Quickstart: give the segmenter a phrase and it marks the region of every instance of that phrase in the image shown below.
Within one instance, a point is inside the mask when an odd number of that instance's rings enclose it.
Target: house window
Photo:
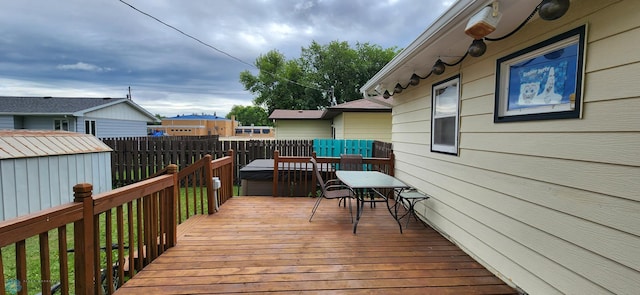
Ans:
[[[96,136],[96,121],[94,120],[85,120],[85,132],[86,134],[90,134]]]
[[[460,95],[459,86],[459,74],[439,83],[433,85],[432,94],[432,99],[433,103],[432,107],[431,138],[431,151],[435,152],[439,152],[457,155],[458,151],[459,108]]]
[[[70,131],[69,130],[69,121],[66,119],[55,119],[54,122],[54,130]]]

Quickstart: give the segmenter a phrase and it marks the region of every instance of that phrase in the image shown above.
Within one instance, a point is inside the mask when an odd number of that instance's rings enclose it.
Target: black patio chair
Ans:
[[[337,179],[328,180],[327,182],[324,181],[317,164],[316,160],[312,157],[310,161],[313,167],[321,193],[321,195],[316,197],[317,199],[313,207],[311,216],[309,222],[311,221],[322,199],[336,199],[343,200],[349,203],[349,212],[351,217],[351,221],[353,224],[353,216],[352,211],[351,200],[356,196],[352,189],[347,186],[343,184]]]

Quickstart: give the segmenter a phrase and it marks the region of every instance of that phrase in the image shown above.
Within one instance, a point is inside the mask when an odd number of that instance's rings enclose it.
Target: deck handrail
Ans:
[[[193,203],[207,199],[206,214],[215,213],[213,177],[217,177],[222,181],[218,192],[217,205],[221,205],[233,196],[233,150],[229,150],[228,155],[220,159],[212,160],[209,154],[199,164],[190,166],[179,172],[177,165],[170,165],[155,177],[96,195],[92,194],[93,186],[88,183],[77,184],[74,188],[74,202],[0,222],[0,278],[4,281],[5,265],[2,259],[2,247],[15,245],[15,281],[20,287],[7,291],[7,285],[0,283],[0,295],[16,293],[27,294],[29,284],[27,265],[27,257],[40,256],[40,289],[43,294],[50,294],[52,285],[50,266],[51,258],[57,259],[60,270],[61,294],[99,294],[101,272],[107,272],[106,277],[109,295],[114,292],[114,271],[116,278],[132,277],[166,250],[176,245],[180,189],[181,182],[202,187],[200,200],[193,199]],[[57,250],[60,257],[53,257],[49,248],[49,231],[57,229],[58,234]],[[27,239],[39,236],[40,253],[27,253]],[[74,251],[73,279],[76,289],[70,290],[71,273],[67,253]],[[73,245],[67,245],[67,228],[73,224]],[[100,255],[103,249],[108,255]],[[104,236],[100,231],[104,226]],[[116,268],[106,266],[120,265]],[[122,285],[122,280],[115,285]]]

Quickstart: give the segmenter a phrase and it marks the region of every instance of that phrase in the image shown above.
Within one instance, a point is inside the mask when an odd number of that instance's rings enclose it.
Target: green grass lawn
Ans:
[[[28,294],[34,294],[40,292],[41,284],[39,248],[39,238],[36,236],[26,240],[27,262],[27,278]],[[198,200],[194,209],[193,203],[194,189],[190,188],[186,189],[182,188],[180,192],[181,223],[196,212],[201,212],[202,205],[206,214],[207,202],[205,198],[202,204]],[[55,229],[48,232],[49,238],[50,259],[51,285],[56,284],[60,279],[59,269],[58,230]],[[2,260],[4,267],[4,282],[5,286],[12,280],[16,279],[15,246],[11,245],[2,248]],[[66,225],[67,239],[67,247],[71,249],[74,245],[73,224]],[[100,245],[105,245],[105,225],[106,221],[104,212],[100,217]],[[116,221],[117,222],[116,210],[112,209],[111,220],[112,218],[112,240],[117,243]],[[73,254],[69,253],[69,265],[70,289],[73,294]],[[125,222],[124,229],[125,244],[127,244],[128,230],[126,223],[127,221],[127,208],[125,204],[123,208]],[[102,267],[106,266],[106,253],[103,252],[101,262]],[[187,193],[189,196],[189,212],[186,211]],[[113,252],[113,261],[116,261],[117,250]],[[199,196],[199,188],[196,188],[195,195]],[[134,221],[134,236],[136,232],[136,224]],[[234,196],[237,191],[237,188],[234,188]],[[7,294],[12,294],[10,289]],[[134,201],[134,211],[136,210]]]

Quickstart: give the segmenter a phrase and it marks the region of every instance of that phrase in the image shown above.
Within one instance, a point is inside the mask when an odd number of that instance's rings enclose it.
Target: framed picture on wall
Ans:
[[[518,121],[573,118],[581,118],[582,91],[585,41],[586,26],[582,26],[544,41],[497,60],[494,123]]]

